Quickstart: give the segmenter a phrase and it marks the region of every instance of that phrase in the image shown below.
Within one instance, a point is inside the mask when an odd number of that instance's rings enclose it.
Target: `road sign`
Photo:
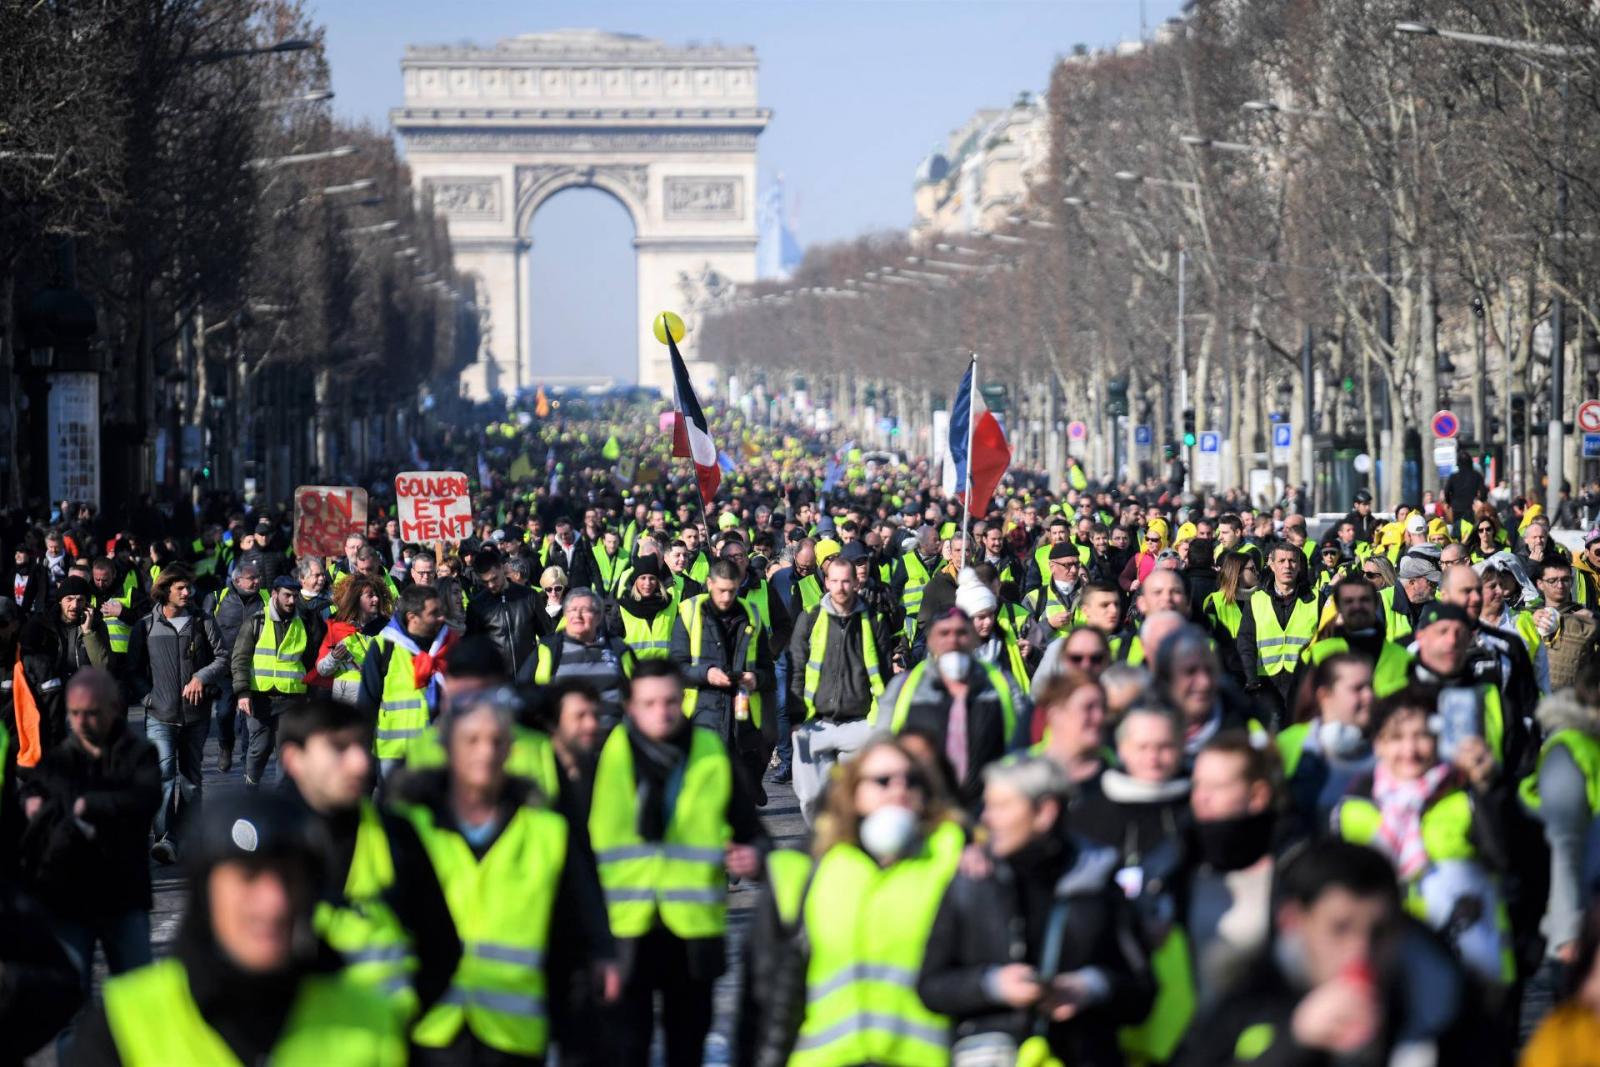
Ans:
[[[1583,445],[1582,454],[1584,458],[1600,458],[1600,433],[1593,433],[1585,432],[1583,436]]]
[[[1272,442],[1272,463],[1277,464],[1286,464],[1290,463],[1293,444],[1293,427],[1291,423],[1283,422],[1273,425]]]
[[[1197,483],[1215,486],[1220,484],[1221,478],[1220,449],[1220,434],[1214,431],[1202,431],[1197,436],[1197,453],[1194,465],[1194,479]]]
[[[1600,433],[1600,400],[1585,400],[1579,407],[1577,414],[1577,429],[1583,434]]]
[[[1135,427],[1134,439],[1137,446],[1144,447],[1148,447],[1152,445],[1153,441],[1153,434],[1150,426],[1141,424]]]
[[[1436,440],[1433,449],[1433,461],[1442,476],[1447,476],[1455,471],[1458,457],[1456,444],[1453,440],[1446,438]]]
[[[1454,438],[1459,431],[1460,425],[1458,417],[1451,411],[1447,409],[1442,409],[1434,414],[1431,421],[1432,431],[1435,437],[1443,439]]]
[[[1081,421],[1075,420],[1068,423],[1067,431],[1069,439],[1076,441],[1084,440],[1087,436],[1087,427],[1085,423]]]

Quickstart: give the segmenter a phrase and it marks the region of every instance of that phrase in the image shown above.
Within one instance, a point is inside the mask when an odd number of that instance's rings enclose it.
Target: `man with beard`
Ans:
[[[1300,692],[1305,681],[1323,660],[1340,653],[1352,653],[1366,659],[1374,667],[1373,686],[1375,695],[1380,699],[1404,688],[1412,657],[1401,644],[1387,640],[1378,615],[1378,592],[1369,581],[1358,575],[1347,575],[1334,584],[1332,595],[1337,614],[1334,627],[1302,650],[1290,692]]]

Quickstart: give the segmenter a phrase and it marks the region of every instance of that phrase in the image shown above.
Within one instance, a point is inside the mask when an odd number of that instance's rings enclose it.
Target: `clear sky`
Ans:
[[[1044,91],[1054,59],[1080,42],[1095,47],[1139,37],[1140,0],[654,0],[648,3],[586,0],[311,0],[312,13],[326,25],[337,113],[386,125],[388,110],[402,101],[399,62],[406,45],[469,42],[485,45],[516,34],[579,27],[641,34],[677,43],[717,41],[755,46],[760,62],[760,96],[775,117],[759,142],[762,180],[783,173],[800,240],[804,245],[906,226],[912,218],[912,177],[919,160],[976,109],[1007,105],[1022,91]],[[634,290],[630,224],[625,211],[602,193],[575,189],[553,198],[534,220],[532,277],[535,360],[559,373],[609,373],[632,378]],[[1144,0],[1145,22],[1152,28],[1179,11],[1182,0]]]

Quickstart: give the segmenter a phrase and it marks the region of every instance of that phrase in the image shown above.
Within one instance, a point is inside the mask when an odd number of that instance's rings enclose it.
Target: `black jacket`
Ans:
[[[409,820],[388,810],[379,812],[394,868],[394,881],[382,896],[411,938],[419,969],[411,976],[424,1013],[448,989],[463,950],[448,905],[427,852]],[[359,808],[327,816],[312,812],[310,816],[323,827],[327,853],[322,896],[336,904],[344,899],[344,889],[353,860],[361,817]],[[304,801],[292,778],[284,776],[283,791],[303,806]]]
[[[1073,1065],[1118,1067],[1123,1062],[1116,1029],[1139,1022],[1149,1011],[1156,989],[1132,909],[1113,877],[1118,867],[1115,851],[1058,830],[1011,857],[996,860],[991,875],[981,879],[958,874],[946,891],[935,918],[917,987],[927,1008],[952,1017],[955,1040],[973,1034],[1005,1032],[1020,1043],[1042,1025],[1054,1056]],[[1049,1022],[1032,1012],[1013,1009],[989,997],[984,980],[991,970],[1018,961],[1041,967],[1053,910],[1065,905],[1056,974],[1088,971],[1104,984],[1104,996],[1066,1022]]]
[[[522,664],[533,654],[536,641],[551,630],[551,624],[543,609],[543,597],[535,597],[529,588],[508,581],[498,595],[482,587],[473,591],[466,612],[467,635],[481,634],[488,638],[500,652],[506,677],[515,677]]]
[[[34,891],[57,914],[76,919],[114,915],[133,909],[148,910],[152,907],[150,867],[147,854],[149,829],[162,797],[161,775],[155,747],[117,719],[99,757],[92,757],[73,735],[45,753],[21,790],[23,797],[40,797],[44,802],[23,833],[24,874]],[[80,797],[86,805],[81,820],[94,830],[88,837],[72,812]]]
[[[695,724],[713,728],[726,740],[739,740],[755,731],[736,727],[733,711],[734,689],[714,687],[707,682],[708,671],[713,667],[720,667],[735,680],[746,670],[747,650],[753,643],[756,649],[753,669],[766,711],[761,725],[763,734],[776,737],[775,675],[772,655],[764,632],[759,623],[753,628],[749,625],[744,606],[736,602],[728,619],[733,641],[725,640],[724,628],[706,593],[701,615],[700,657],[696,660],[690,656],[690,637],[682,614],[673,625],[671,657],[683,670],[687,686],[699,690],[693,718]]]
[[[882,618],[869,613],[859,597],[848,614],[841,615],[830,609],[830,601],[826,598],[815,610],[801,614],[794,626],[789,648],[791,662],[796,667],[789,672],[789,706],[796,709],[789,720],[796,725],[805,719],[804,689],[813,630],[819,616],[825,617],[826,634],[818,687],[815,699],[818,717],[827,720],[850,720],[864,718],[871,712],[873,699],[864,658],[862,627],[867,625],[877,656],[879,676],[885,683],[892,674],[890,659],[894,650],[894,639]]]
[[[0,957],[5,963],[0,969],[0,1067],[17,1067],[65,1027],[83,1000],[78,971],[54,935],[50,916],[14,882],[0,882]]]

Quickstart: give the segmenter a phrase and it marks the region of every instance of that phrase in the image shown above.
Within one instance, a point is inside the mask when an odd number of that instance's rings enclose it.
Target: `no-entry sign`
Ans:
[[[398,521],[402,541],[416,543],[435,541],[460,542],[472,533],[472,520],[469,482],[465,473],[449,471],[402,472],[395,479]]]
[[[302,558],[309,556],[328,557],[343,555],[345,538],[351,533],[364,534],[368,512],[368,495],[364,489],[357,487],[319,486],[299,486],[294,493],[293,545],[296,556]]]

